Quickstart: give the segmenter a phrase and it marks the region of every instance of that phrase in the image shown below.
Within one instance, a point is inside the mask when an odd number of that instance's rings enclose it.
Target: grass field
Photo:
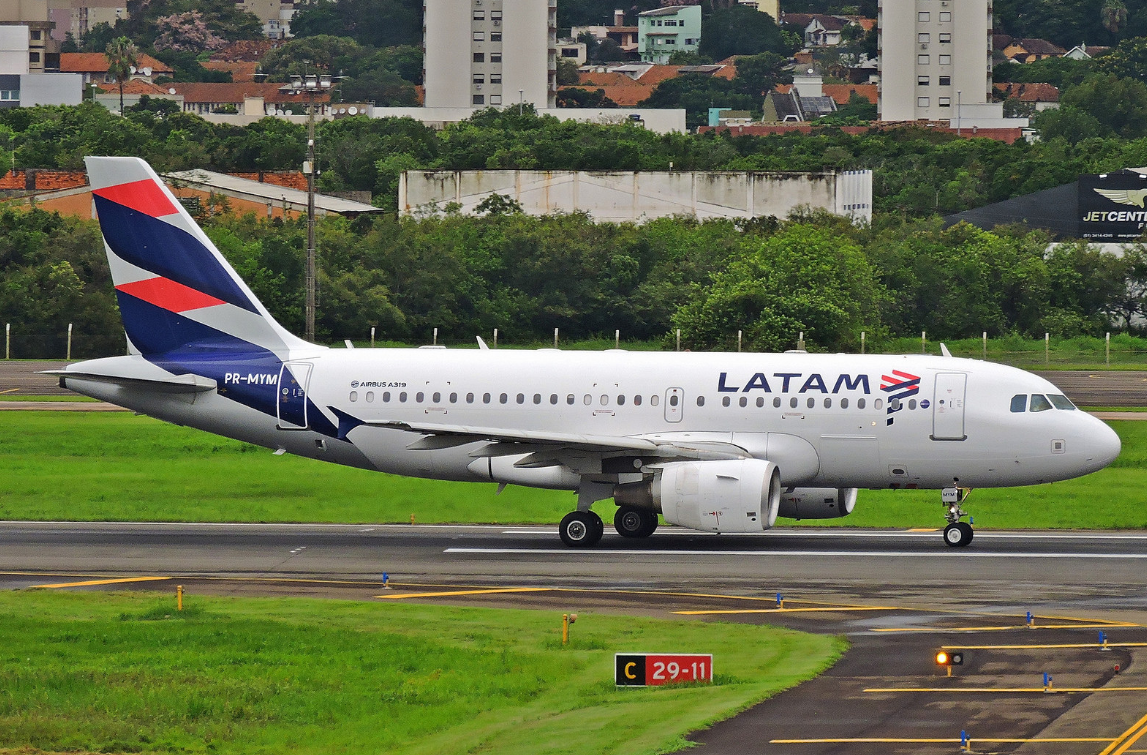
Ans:
[[[279,598],[251,599],[188,597],[183,614],[174,612],[174,597],[145,593],[52,593],[27,590],[0,593],[0,748],[41,751],[228,753],[402,753],[406,755],[460,753],[657,753],[681,748],[684,734],[726,717],[826,669],[844,651],[844,640],[752,625],[658,620],[580,613],[567,648],[560,643],[560,613]],[[618,689],[612,683],[614,651],[713,653],[716,674],[713,687]]]
[[[572,493],[511,487],[496,498],[494,484],[452,483],[389,476],[290,456],[273,456],[268,450],[125,413],[0,412],[0,519],[146,521],[206,521],[409,522],[412,513],[420,523],[555,523],[575,505]],[[1111,422],[1123,440],[1123,453],[1110,468],[1084,478],[1044,486],[975,490],[967,505],[981,528],[1076,528],[1147,529],[1147,508],[1142,505],[1143,490],[1147,488],[1147,422]],[[800,523],[876,527],[929,527],[943,524],[937,491],[862,491],[855,512],[845,519]],[[596,508],[609,521],[615,509],[605,501]]]

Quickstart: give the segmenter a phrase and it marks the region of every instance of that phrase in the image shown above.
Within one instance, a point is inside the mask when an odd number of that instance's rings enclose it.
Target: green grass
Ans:
[[[17,392],[0,394],[0,401],[16,401],[25,402],[29,401],[38,402],[94,402],[97,400],[87,396],[83,396],[72,394],[54,395],[38,394],[24,394]]]
[[[408,522],[412,513],[418,523],[555,523],[575,505],[572,493],[512,487],[495,497],[495,484],[441,482],[385,475],[289,456],[273,456],[268,450],[127,413],[0,412],[0,519],[21,519],[107,521],[203,521]],[[1123,453],[1110,468],[1080,479],[1034,487],[976,490],[968,503],[978,526],[1000,528],[1078,528],[1147,529],[1147,509],[1141,502],[1147,485],[1147,422],[1111,422],[1123,440]],[[800,523],[807,526],[924,527],[943,524],[937,491],[862,491],[855,512],[845,519]],[[609,520],[614,507],[605,501],[596,507]]]
[[[185,612],[176,614],[172,595],[21,592],[0,593],[0,748],[98,752],[357,753],[656,753],[684,747],[683,734],[724,718],[826,669],[846,648],[842,639],[750,625],[658,620],[580,612],[567,648],[560,644],[560,613],[277,598],[253,599],[187,597]],[[613,652],[713,652],[716,685],[653,689],[616,689],[612,682]]]

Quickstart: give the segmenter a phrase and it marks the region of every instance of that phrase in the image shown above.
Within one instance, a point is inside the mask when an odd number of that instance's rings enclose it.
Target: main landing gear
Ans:
[[[622,505],[618,509],[614,518],[614,525],[616,530],[621,536],[629,538],[642,538],[650,536],[656,529],[658,525],[658,515],[651,510]]]
[[[971,524],[959,521],[969,514],[961,508],[960,504],[971,490],[962,488],[945,488],[942,492],[942,500],[947,509],[945,516],[948,523],[943,532],[944,542],[951,547],[964,547],[971,543],[975,532]]]
[[[564,516],[559,525],[559,533],[562,540],[568,547],[590,547],[600,541],[604,533],[604,524],[600,516],[591,511],[574,511]]]

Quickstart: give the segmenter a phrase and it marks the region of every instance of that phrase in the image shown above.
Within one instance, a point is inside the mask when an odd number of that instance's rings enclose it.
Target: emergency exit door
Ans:
[[[313,364],[305,362],[287,362],[282,365],[278,383],[278,395],[277,408],[279,429],[292,430],[300,430],[309,428],[307,412],[307,390]]]
[[[933,405],[933,423],[932,440],[961,441],[966,439],[965,428],[965,395],[967,375],[963,373],[938,373],[936,377]]]

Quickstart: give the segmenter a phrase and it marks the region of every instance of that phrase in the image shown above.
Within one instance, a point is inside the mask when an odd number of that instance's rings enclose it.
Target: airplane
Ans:
[[[660,522],[713,533],[761,533],[781,519],[843,518],[854,510],[858,489],[940,489],[947,546],[967,546],[975,534],[961,505],[970,489],[1031,485],[1073,478],[1107,467],[1120,452],[1120,439],[1106,424],[1078,409],[1050,382],[1018,369],[978,360],[928,355],[783,354],[535,350],[468,349],[333,349],[303,341],[279,325],[146,162],[132,157],[87,157],[88,174],[128,344],[129,355],[83,361],[54,372],[64,388],[164,420],[300,456],[398,475],[576,491],[576,506],[559,524],[559,536],[568,547],[594,546],[603,536],[605,524],[592,505],[613,498],[616,533],[629,538],[649,537]]]

